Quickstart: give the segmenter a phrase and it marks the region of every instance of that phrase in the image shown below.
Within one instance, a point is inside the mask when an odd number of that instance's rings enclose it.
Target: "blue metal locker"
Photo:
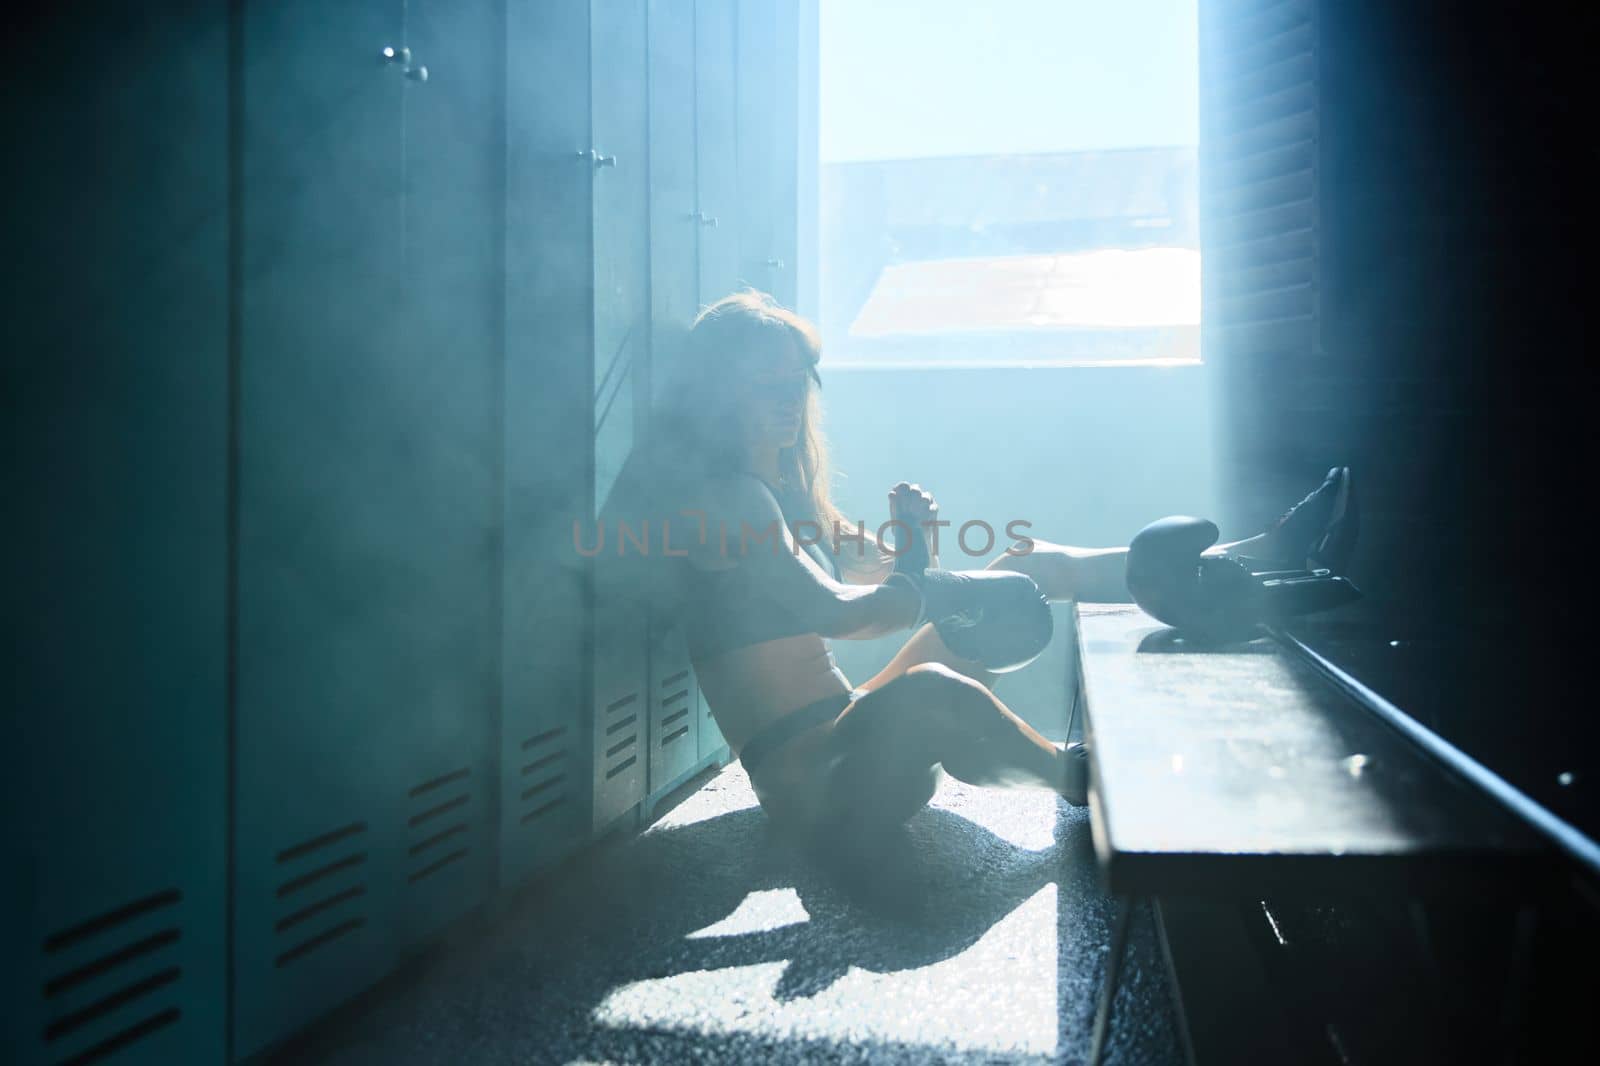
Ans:
[[[700,760],[698,745],[699,724],[699,693],[681,628],[662,626],[652,633],[649,680],[649,758],[648,791],[652,803],[680,783],[696,768]]]
[[[698,303],[703,307],[732,292],[740,286],[740,225],[742,213],[738,199],[739,165],[736,104],[736,0],[696,0],[694,7],[696,30],[695,65],[695,137],[697,214],[707,221],[700,230],[698,248]]]
[[[503,3],[498,0],[408,0],[404,33],[413,69],[403,95],[403,257],[409,292],[405,302],[406,341],[436,406],[421,426],[432,452],[424,506],[456,511],[435,544],[454,537],[454,554],[441,558],[435,610],[450,635],[434,674],[433,712],[419,707],[407,743],[404,777],[405,873],[396,936],[403,947],[421,943],[487,897],[494,880],[498,741],[501,477],[503,258],[500,252],[504,196],[502,122]]]
[[[696,95],[695,54],[697,27],[694,5],[667,0],[651,0],[648,7],[649,53],[650,208],[651,380],[656,387],[671,373],[698,307],[697,243],[701,232],[720,228],[720,220],[699,210],[696,183]],[[648,748],[647,809],[698,764],[698,691],[681,631],[659,613],[651,618],[648,684]],[[672,500],[653,514],[657,568],[674,565],[662,555],[660,522],[673,518]],[[648,432],[666,439],[681,427],[651,423]],[[676,541],[681,549],[685,536],[681,529],[693,520],[681,517]]]
[[[737,13],[735,0],[695,0],[695,134],[697,214],[706,222],[699,230],[697,249],[697,303],[704,307],[740,287],[740,237],[743,213],[739,200],[739,160],[736,102]],[[697,685],[692,716],[698,720],[696,734],[697,760],[702,763],[726,761],[730,753]]]
[[[783,305],[793,307],[796,296],[794,263],[798,248],[797,233],[798,13],[795,0],[737,0],[736,107],[740,261],[741,281],[773,294]]]
[[[238,581],[238,718],[236,748],[235,1055],[255,1053],[385,974],[408,945],[483,896],[492,866],[492,735],[497,687],[499,396],[492,306],[476,291],[492,278],[493,250],[474,247],[492,220],[446,218],[445,186],[491,188],[472,167],[407,134],[463,120],[448,109],[471,104],[464,58],[436,36],[410,41],[402,3],[253,5],[245,10]],[[421,77],[432,44],[457,84],[437,70]]]
[[[647,405],[647,396],[636,393],[637,376],[649,358],[649,149],[647,71],[645,0],[593,0],[590,6],[590,74],[592,197],[593,222],[594,502],[597,515],[605,506],[615,482],[631,452]]]
[[[0,1027],[8,1063],[60,1063],[112,1056],[124,1063],[217,1062],[225,1056],[226,721],[228,373],[227,11],[225,5],[157,5],[126,16],[83,10],[35,18],[12,59],[27,90],[1,104],[0,135],[9,148],[4,197],[10,208],[5,320],[10,358],[5,392],[12,550],[7,553],[12,686],[7,713],[14,764],[7,775],[4,830],[10,844],[0,917],[6,1009]]]
[[[600,834],[636,809],[644,796],[648,763],[647,726],[651,703],[647,689],[648,650],[646,616],[632,600],[613,601],[601,598],[595,607],[594,622],[592,747],[593,801],[593,830]]]
[[[383,705],[402,701],[386,660],[393,645],[378,632],[374,616],[391,606],[375,598],[369,583],[390,568],[370,543],[385,534],[400,542],[409,521],[401,508],[363,515],[367,528],[353,527],[347,509],[377,486],[391,487],[391,439],[372,384],[387,377],[383,361],[400,343],[395,304],[403,282],[399,138],[404,78],[400,68],[382,66],[376,49],[401,46],[399,3],[300,2],[246,7],[244,18],[241,236],[238,611],[238,688],[235,785],[234,1056],[256,1053],[383,975],[397,958],[389,931],[400,850],[385,817],[386,765],[376,733]]]
[[[574,548],[574,530],[593,524],[593,198],[595,161],[591,160],[589,12],[588,0],[563,0],[506,8],[506,172],[505,191],[504,530],[500,824],[500,882],[509,887],[566,856],[588,836],[592,803],[589,680],[592,564]]]
[[[649,70],[645,0],[593,0],[590,6],[590,88],[593,197],[594,513],[605,513],[612,488],[631,455],[648,407],[646,372],[650,344],[649,177],[648,81],[638,74]],[[598,832],[635,807],[644,796],[647,764],[644,748],[647,713],[648,630],[646,613],[635,600],[598,596],[593,610],[594,654],[592,665],[594,827]]]

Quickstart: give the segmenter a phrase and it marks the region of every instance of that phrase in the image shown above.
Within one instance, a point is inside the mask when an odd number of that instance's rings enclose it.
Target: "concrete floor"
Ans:
[[[603,848],[561,869],[491,919],[486,919],[280,1057],[281,1061],[348,1064],[497,1063],[629,1063],[1082,1062],[1087,1052],[1097,989],[1109,940],[1110,902],[1097,888],[1087,815],[1046,793],[980,790],[946,779],[931,807],[915,817],[902,837],[861,858],[820,866],[770,834],[741,767],[734,763],[638,836]],[[1158,1065],[1181,1061],[1167,986],[1148,912],[1135,923],[1107,1061]]]

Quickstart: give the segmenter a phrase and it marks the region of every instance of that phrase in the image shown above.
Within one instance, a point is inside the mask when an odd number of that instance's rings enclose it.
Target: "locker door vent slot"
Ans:
[[[661,723],[663,727],[671,726],[676,722],[686,717],[689,713],[688,708],[682,708],[667,715],[662,718]]]
[[[463,767],[421,783],[409,790],[411,798],[425,797],[430,806],[418,811],[408,819],[408,826],[412,833],[412,840],[408,847],[408,857],[417,862],[407,876],[407,884],[414,884],[467,857],[472,849],[467,839],[472,826],[462,810],[470,804],[471,789],[441,800],[437,791],[447,785],[468,781],[471,776],[471,767]],[[453,811],[459,812],[455,820],[440,824],[439,819]],[[443,846],[452,843],[457,846],[445,852]]]
[[[683,689],[662,698],[661,705],[664,708],[680,700],[686,700],[689,694],[687,689]]]
[[[152,1033],[178,1021],[182,1011],[176,1007],[170,1007],[146,1018],[102,1041],[76,1055],[61,1061],[60,1066],[80,1066],[99,1061]]]
[[[540,794],[561,786],[566,780],[566,774],[562,773],[524,789],[521,794],[521,799],[527,801]]]
[[[174,888],[131,902],[112,911],[90,919],[52,935],[45,940],[43,945],[45,952],[54,953],[149,912],[181,901],[181,893]]]
[[[626,728],[637,721],[637,714],[632,714],[608,726],[605,731],[608,737]]]
[[[457,823],[411,845],[408,849],[409,856],[415,856],[444,841],[468,831],[468,826],[464,823]]]
[[[437,859],[408,876],[408,883],[414,884],[449,865],[466,857],[471,849],[465,848],[460,848]]]
[[[277,854],[276,861],[280,864],[297,859],[344,839],[364,832],[368,828],[364,822],[356,822],[312,838],[283,850]]]
[[[520,817],[520,824],[526,825],[562,806],[567,798],[564,794],[541,804],[525,813]]]
[[[174,943],[181,939],[178,928],[169,928],[137,941],[89,963],[52,979],[43,986],[43,993],[46,999],[52,998],[73,987],[111,970],[122,964]]]
[[[609,715],[616,713],[634,702],[638,699],[638,692],[633,692],[607,705],[605,713]]]
[[[365,863],[367,856],[365,852],[358,852],[336,860],[323,866],[283,882],[276,890],[277,897],[284,898],[309,886],[343,871],[353,869]]]
[[[561,726],[556,728],[542,732],[528,738],[521,743],[521,750],[526,751],[559,738],[566,733],[566,726]]]
[[[466,805],[470,798],[468,794],[461,794],[411,816],[408,820],[408,827],[415,828],[452,810]]]
[[[173,966],[127,985],[81,1009],[64,1016],[49,1024],[45,1030],[45,1037],[48,1042],[69,1034],[94,1021],[158,989],[174,983],[181,977],[181,968]]]
[[[470,768],[462,768],[418,785],[412,788],[408,794],[412,799],[456,781],[463,780],[470,776]]]
[[[663,748],[688,734],[688,726],[683,726],[666,735],[660,744]]]
[[[306,859],[320,864],[285,879],[275,890],[276,898],[283,900],[316,886],[320,889],[294,901],[294,909],[281,915],[274,923],[274,933],[281,936],[296,930],[313,919],[343,911],[346,917],[320,932],[292,943],[275,957],[274,966],[279,968],[363,926],[366,919],[359,914],[351,915],[348,906],[364,897],[367,890],[365,882],[358,880],[353,884],[339,876],[362,869],[368,858],[366,851],[338,852],[350,847],[359,847],[359,839],[369,829],[365,822],[357,821],[320,834],[278,852],[276,858],[278,865],[296,864]],[[329,851],[343,844],[331,857]],[[332,878],[333,884],[325,885]]]
[[[46,1002],[83,987],[85,997],[96,997],[85,1003],[82,999],[47,1022],[41,1034],[46,1044],[77,1034],[80,1039],[95,1039],[93,1026],[103,1020],[122,1027],[62,1061],[73,1063],[94,1062],[180,1019],[182,1011],[175,1005],[150,1004],[147,997],[180,982],[183,970],[177,965],[164,965],[152,972],[136,973],[137,964],[159,959],[160,953],[175,946],[181,939],[180,923],[149,932],[145,929],[129,930],[134,939],[118,944],[103,944],[97,949],[102,953],[48,978],[40,988]],[[130,923],[181,902],[183,895],[174,888],[133,901],[59,931],[42,941],[44,954],[55,955],[95,940],[119,934]],[[136,1003],[160,1008],[129,1025],[126,1018],[111,1020],[120,1010]]]
[[[664,679],[660,682],[660,686],[664,689],[680,683],[684,681],[689,677],[689,670],[682,670]]]
[[[606,758],[609,759],[614,757],[623,751],[635,745],[637,741],[637,733],[628,736],[606,750]]]
[[[539,755],[520,769],[520,776],[524,779],[541,775],[540,779],[525,781],[518,800],[524,809],[519,816],[519,824],[525,826],[563,807],[569,798],[568,748],[560,747]],[[562,726],[536,734],[521,743],[522,751],[549,747],[566,736],[568,727]]]
[[[605,776],[608,780],[622,773],[635,764],[637,760],[637,756],[631,756],[618,765],[607,770]]]
[[[337,940],[365,926],[365,918],[357,917],[347,920],[295,945],[277,956],[274,966],[281,968],[292,962],[329,943]]]
[[[275,931],[281,933],[304,921],[344,903],[365,895],[366,889],[364,885],[356,885],[328,897],[312,903],[280,919],[275,926]]]
[[[522,767],[520,773],[525,776],[560,762],[566,755],[566,750],[562,749],[537,759]]]

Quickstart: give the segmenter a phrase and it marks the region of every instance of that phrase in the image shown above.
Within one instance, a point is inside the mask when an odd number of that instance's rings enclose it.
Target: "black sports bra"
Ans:
[[[684,630],[692,658],[708,658],[731,650],[785,637],[815,632],[814,628],[774,599],[750,567],[739,565],[720,570],[703,570],[685,564],[689,573],[684,616]],[[819,566],[837,580],[838,572],[833,559],[812,543],[802,547]],[[750,550],[770,550],[766,544]]]

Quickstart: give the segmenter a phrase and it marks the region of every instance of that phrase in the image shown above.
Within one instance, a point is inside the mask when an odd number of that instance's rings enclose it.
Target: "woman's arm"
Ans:
[[[921,607],[917,593],[901,584],[848,584],[837,581],[796,545],[777,502],[765,485],[753,477],[732,477],[710,486],[705,503],[707,542],[690,549],[690,563],[707,571],[748,566],[770,596],[822,636],[841,639],[867,639],[906,629],[915,622]]]
[[[823,537],[818,546],[834,559],[842,582],[853,585],[880,585],[893,569],[893,557],[878,548],[874,532],[869,528],[863,528],[861,540],[855,540],[853,533],[847,538],[841,538],[836,545],[831,535]]]

